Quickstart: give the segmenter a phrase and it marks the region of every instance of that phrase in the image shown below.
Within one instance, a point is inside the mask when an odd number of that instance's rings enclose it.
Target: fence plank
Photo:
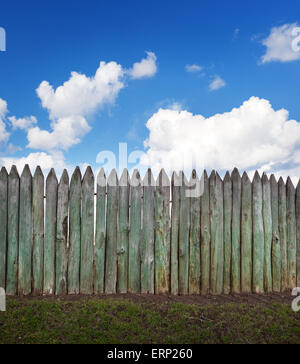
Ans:
[[[85,294],[93,294],[93,253],[94,231],[94,175],[92,171],[91,167],[88,167],[83,178],[82,185],[82,213],[81,236],[81,250],[80,273],[80,293]]]
[[[18,259],[19,241],[19,194],[20,180],[18,172],[16,166],[12,166],[10,173],[8,177],[8,240],[7,263],[7,274],[6,293],[9,295],[15,295],[17,292]]]
[[[116,293],[117,283],[117,250],[118,228],[118,202],[119,196],[118,179],[117,174],[115,169],[111,171],[108,179],[107,188],[107,230],[106,253],[106,265],[105,276],[105,293],[110,294]]]
[[[295,198],[296,196],[295,192],[295,188],[289,176],[286,183],[287,193],[287,247],[288,269],[288,288],[292,289],[296,287],[297,280],[296,279],[296,229],[295,206]]]
[[[190,234],[190,240],[189,263],[189,294],[200,294],[200,278],[201,274],[200,257],[200,215],[201,217],[200,208],[200,181],[195,170],[192,173],[191,178],[189,184],[192,188],[191,192],[190,205],[190,212],[191,216],[190,219],[191,223]]]
[[[118,244],[117,250],[118,260],[118,268],[117,270],[118,274],[117,285],[118,293],[127,293],[128,285],[128,256],[129,234],[129,204],[130,182],[129,172],[125,168],[120,179],[119,196],[119,221]]]
[[[150,168],[146,174],[143,181],[143,229],[142,234],[141,257],[141,293],[155,293],[154,284],[154,276],[155,262],[154,258],[155,248],[155,202],[154,204],[155,196],[155,181]]]
[[[201,277],[201,294],[204,295],[208,294],[210,290],[210,239],[211,241],[210,232],[210,211],[209,188],[209,182],[208,175],[205,169],[201,178],[201,182],[203,189],[203,193],[200,199],[201,205],[200,209],[201,215]]]
[[[20,180],[20,206],[19,229],[19,253],[18,276],[18,293],[21,295],[27,295],[31,293],[32,260],[32,190],[32,176],[28,165],[26,165],[22,173]]]
[[[69,197],[69,178],[68,174],[66,170],[64,170],[59,183],[58,190],[57,213],[57,219],[56,242],[56,295],[65,294],[67,293],[67,278],[68,256],[67,246],[68,230],[68,219]]]
[[[70,216],[69,221],[69,248],[68,271],[68,294],[80,294],[80,251],[81,229],[81,177],[82,179],[81,173],[79,167],[76,168],[71,178],[70,187],[70,203],[69,212]]]
[[[244,172],[242,178],[242,187],[241,228],[241,291],[244,293],[250,293],[252,289],[252,185],[250,180],[246,172]]]
[[[297,260],[297,287],[300,287],[300,181],[299,179],[296,190],[296,210],[295,208],[296,214],[296,236],[297,244],[296,242]]]
[[[138,170],[134,170],[131,180],[131,187],[130,210],[130,220],[129,243],[129,255],[128,278],[128,291],[132,293],[136,293],[140,292],[140,278],[141,274],[140,269],[141,264],[140,263],[141,223],[141,208],[142,192],[141,179]]]
[[[179,234],[180,212],[180,177],[175,171],[172,175],[172,179],[171,183],[172,187],[172,202],[171,225],[171,293],[177,296],[179,292],[178,287],[178,278],[179,274],[178,269],[179,265],[178,261],[179,243]]]
[[[190,199],[187,195],[189,185],[187,180],[183,172],[180,172],[181,185],[180,190],[180,218],[179,241],[179,295],[188,295],[189,282],[188,278],[189,270],[189,243],[190,221],[190,214],[186,212],[190,211]]]
[[[218,173],[214,174],[214,171],[210,177],[210,200],[211,222],[211,294],[221,294],[223,291],[223,283],[224,261],[224,249],[223,226],[224,217],[223,216],[223,183]]]
[[[40,167],[38,166],[36,169],[33,179],[32,192],[33,216],[33,256],[32,260],[33,280],[33,292],[36,296],[42,294],[43,290],[43,276],[44,254],[44,176]]]
[[[231,178],[229,172],[226,172],[224,179],[224,293],[228,295],[231,291],[231,263],[232,245],[231,232],[232,210],[232,183]]]
[[[46,206],[45,229],[44,254],[44,286],[43,290],[44,294],[49,295],[54,293],[55,285],[55,242],[56,230],[57,208],[57,195],[58,183],[56,175],[54,169],[51,169],[46,180]]]
[[[240,255],[241,247],[241,239],[240,235],[241,227],[241,178],[239,172],[236,167],[233,172],[231,177],[232,181],[233,195],[233,201],[232,224],[232,293],[240,293],[241,285],[241,273],[240,269],[241,265],[241,259]]]
[[[6,169],[3,166],[0,172],[0,227],[1,225],[0,234],[0,287],[5,289],[6,285],[6,272],[7,264],[6,266],[7,248],[7,229],[8,199],[7,201],[8,195],[8,174]]]
[[[271,260],[272,238],[272,223],[271,200],[271,191],[270,182],[265,172],[262,177],[263,202],[263,215],[264,237],[264,288],[265,292],[272,292],[272,273]]]
[[[253,289],[254,293],[264,293],[264,237],[263,220],[262,209],[263,205],[262,182],[258,172],[256,170],[253,182]]]
[[[287,275],[288,270],[287,261],[287,229],[286,222],[287,224],[286,209],[286,185],[281,177],[278,182],[279,207],[279,234],[281,250],[281,291],[285,291],[288,287]]]
[[[281,253],[280,249],[279,228],[279,220],[278,197],[278,185],[275,177],[272,173],[270,180],[271,186],[271,199],[272,221],[272,276],[273,288],[272,286],[274,292],[280,292],[281,288]]]
[[[94,286],[94,290],[95,294],[104,292],[105,263],[105,254],[106,248],[105,244],[106,240],[106,178],[105,173],[103,167],[99,173],[97,179],[97,191],[96,214],[96,236],[95,249]]]

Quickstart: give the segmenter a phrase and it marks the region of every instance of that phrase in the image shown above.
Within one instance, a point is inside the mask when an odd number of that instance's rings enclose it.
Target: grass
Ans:
[[[210,304],[206,305],[163,302],[134,302],[124,299],[107,299],[87,298],[78,300],[30,299],[7,298],[7,312],[0,312],[0,343],[34,344],[38,343],[57,344],[77,343],[122,344],[132,343],[141,344],[149,343],[156,344],[234,343],[264,343],[272,344],[279,343],[300,344],[300,313],[294,313],[289,305],[276,303],[255,305],[243,303],[223,304]]]

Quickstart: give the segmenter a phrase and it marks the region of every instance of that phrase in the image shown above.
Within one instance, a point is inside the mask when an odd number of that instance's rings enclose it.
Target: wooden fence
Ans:
[[[150,169],[142,180],[137,170],[130,179],[126,169],[119,180],[114,170],[107,179],[102,169],[97,177],[96,192],[93,171],[88,167],[83,178],[79,168],[74,171],[70,183],[68,173],[64,171],[58,184],[54,169],[50,171],[44,187],[44,178],[41,168],[37,168],[33,177],[27,165],[20,178],[14,165],[9,174],[4,167],[0,173],[0,285],[10,295],[89,294],[138,293],[163,294],[168,293],[184,295],[191,294],[213,294],[279,292],[300,286],[300,182],[296,190],[289,177],[285,185],[282,178],[277,182],[273,175],[269,178],[256,173],[252,183],[245,172],[242,177],[236,168],[231,175],[227,172],[223,180],[213,171],[209,177],[205,171],[200,181],[194,170],[189,183],[183,173],[173,174],[171,182],[163,170],[155,182]],[[190,197],[189,193],[200,187],[201,193]]]

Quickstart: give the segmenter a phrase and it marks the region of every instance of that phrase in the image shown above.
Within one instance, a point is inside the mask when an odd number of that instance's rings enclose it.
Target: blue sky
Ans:
[[[205,159],[196,167],[230,169],[236,166],[251,171],[255,169],[300,177],[299,122],[291,128],[284,127],[291,120],[300,121],[299,91],[300,57],[284,47],[280,41],[290,39],[286,32],[299,25],[300,1],[253,1],[249,2],[212,0],[208,1],[175,0],[127,1],[60,1],[42,2],[30,1],[12,1],[0,4],[0,26],[6,30],[6,52],[0,52],[0,97],[6,104],[6,110],[2,112],[2,120],[6,129],[2,131],[0,163],[9,166],[14,162],[20,167],[28,161],[34,165],[37,159],[46,170],[52,165],[58,168],[87,164],[97,167],[96,157],[99,152],[109,150],[117,154],[120,142],[128,143],[129,153],[135,150],[150,151],[143,162],[153,168],[180,169],[180,163],[173,162],[186,146],[195,145],[187,155],[204,144],[202,132],[208,133],[209,143],[203,147]],[[122,75],[118,79],[123,85],[103,101],[99,89],[98,100],[90,106],[91,94],[82,108],[89,111],[71,115],[69,104],[65,110],[62,99],[49,101],[50,90],[45,88],[39,98],[36,91],[43,81],[47,81],[54,90],[70,79],[72,71],[93,78],[101,62],[114,62],[121,67]],[[72,118],[72,126],[76,131],[78,121],[84,130],[74,137],[68,127],[60,129],[65,137],[73,140],[66,147],[62,143],[49,147],[47,138],[57,139],[50,136],[40,139],[41,131],[53,132],[53,123],[60,124],[63,117]],[[238,140],[258,139],[260,144],[253,143],[247,152],[252,158],[238,157],[240,152],[231,136],[236,133]],[[223,159],[219,138],[213,139],[214,129],[221,127],[230,134],[226,145],[226,132],[222,133],[222,150],[227,150]],[[150,62],[139,74],[134,76],[133,65],[144,59]],[[32,116],[37,120],[32,125],[21,128],[17,121]],[[272,129],[277,114],[279,119],[273,129],[282,129],[284,144],[278,134],[266,136]],[[30,128],[39,128],[30,144],[28,137]],[[253,149],[261,147],[269,152],[257,156]],[[87,92],[84,85],[71,102]],[[225,116],[219,123],[210,118],[217,114]],[[277,112],[284,108],[290,115],[281,117]],[[234,108],[241,110],[237,115],[226,115]],[[256,117],[260,124],[255,126],[256,114],[261,107],[264,111]],[[181,133],[186,144],[180,144],[177,133]],[[246,132],[239,137],[238,130],[244,125]],[[272,150],[273,145],[280,150],[279,154]],[[148,139],[148,146],[145,150],[144,142]],[[197,159],[198,150],[191,159]],[[243,110],[241,104],[248,101]],[[166,111],[159,114],[160,107]],[[271,106],[261,101],[266,99]],[[284,51],[290,53],[284,58]],[[87,122],[83,127],[82,118]],[[258,130],[255,138],[254,127]],[[48,159],[43,166],[43,158]],[[233,131],[228,130],[233,124]]]

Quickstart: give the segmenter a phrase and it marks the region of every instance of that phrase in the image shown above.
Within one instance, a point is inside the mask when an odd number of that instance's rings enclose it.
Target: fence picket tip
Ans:
[[[290,177],[288,177],[286,183],[287,187],[292,188],[290,189],[295,189],[294,185]]]
[[[4,175],[3,174],[7,176],[8,176],[8,174],[7,170],[4,166],[1,168],[0,175]]]
[[[229,182],[231,179],[229,171],[226,171],[224,178],[224,182]]]
[[[142,183],[144,187],[151,187],[155,186],[155,180],[151,169],[149,168],[146,173],[145,175]]]
[[[170,185],[170,181],[169,178],[164,169],[161,169],[161,170],[157,179],[157,186],[164,187],[168,187]]]
[[[10,176],[13,177],[19,177],[19,175],[16,165],[12,165],[10,172]]]
[[[257,181],[261,180],[261,178],[259,173],[256,169],[253,179],[253,181]]]
[[[44,176],[43,175],[43,174],[42,170],[40,166],[37,166],[35,170],[34,177]]]
[[[107,184],[110,186],[118,186],[118,178],[117,174],[116,169],[113,169],[110,174],[108,178]]]

